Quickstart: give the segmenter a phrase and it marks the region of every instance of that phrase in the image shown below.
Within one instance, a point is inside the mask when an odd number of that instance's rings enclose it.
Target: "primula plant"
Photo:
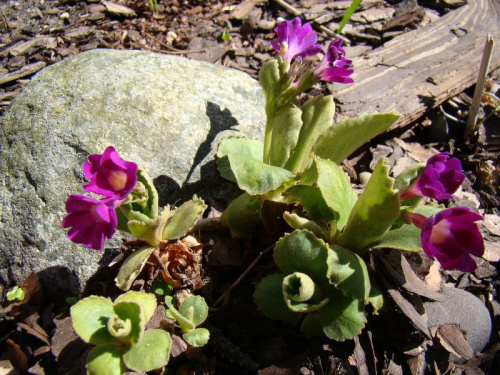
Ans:
[[[71,307],[71,317],[76,333],[85,341],[96,346],[90,351],[87,360],[87,369],[89,374],[100,375],[106,375],[123,374],[127,368],[136,371],[148,371],[164,367],[168,362],[170,354],[171,338],[168,332],[158,329],[150,329],[145,331],[145,325],[152,317],[157,305],[155,296],[151,294],[130,291],[121,295],[113,302],[107,298],[96,296],[90,296],[80,301]]]
[[[339,38],[329,43],[321,59],[315,59],[322,49],[311,26],[297,18],[277,24],[277,41],[271,43],[277,54],[275,59],[264,63],[259,76],[265,99],[266,126],[263,141],[234,136],[222,140],[217,149],[217,166],[222,176],[236,183],[243,193],[229,204],[219,220],[234,237],[249,237],[261,229],[278,240],[274,247],[274,261],[280,271],[266,276],[258,283],[254,295],[255,304],[265,316],[299,326],[305,336],[324,335],[335,340],[351,339],[361,332],[367,321],[368,312],[378,313],[385,301],[367,261],[370,252],[377,249],[395,249],[412,252],[424,252],[429,258],[437,260],[444,269],[470,272],[476,268],[475,258],[484,255],[484,243],[476,222],[483,218],[466,207],[446,208],[428,203],[450,199],[465,180],[460,161],[446,153],[438,154],[392,178],[387,160],[383,158],[379,161],[363,191],[358,195],[340,164],[363,144],[389,128],[400,117],[394,113],[366,113],[334,123],[335,106],[332,96],[317,95],[303,102],[302,95],[320,81],[351,84],[353,69]],[[115,280],[119,290],[128,291],[142,272],[146,270],[150,281],[167,284],[169,288],[154,288],[163,296],[171,291],[195,290],[204,286],[202,260],[203,245],[192,228],[207,207],[201,199],[190,200],[177,208],[166,207],[160,211],[157,192],[148,174],[132,162],[123,160],[112,146],[100,154],[90,155],[82,170],[89,181],[83,188],[87,192],[100,195],[100,199],[83,195],[71,195],[66,202],[67,215],[61,226],[69,229],[68,238],[89,248],[102,249],[106,240],[112,237],[117,229],[132,234],[137,240],[126,243],[126,255]],[[162,330],[143,330],[157,307],[154,295],[129,291],[114,300],[93,296],[83,299],[70,309],[76,332],[87,342],[97,346],[90,352],[87,367],[91,374],[119,374],[126,370],[148,371],[165,366],[169,357],[170,335]],[[208,307],[203,297],[192,295],[177,303],[177,298],[166,295],[167,316],[178,322],[185,343],[193,347],[205,345],[209,339],[209,330],[199,327],[208,317]]]

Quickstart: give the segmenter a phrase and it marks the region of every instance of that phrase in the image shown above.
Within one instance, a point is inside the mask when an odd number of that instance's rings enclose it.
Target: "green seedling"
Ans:
[[[91,296],[83,299],[72,306],[70,310],[73,326],[76,332],[85,342],[96,345],[90,352],[87,359],[87,372],[91,375],[107,375],[122,374],[128,369],[136,371],[149,371],[167,366],[170,354],[171,338],[168,332],[157,329],[152,329],[145,331],[145,325],[152,317],[157,305],[155,295],[130,291],[118,297],[113,303],[110,299],[97,296]]]
[[[6,293],[6,297],[8,301],[12,302],[13,301],[22,301],[25,297],[25,293],[23,289],[16,285]]]
[[[185,299],[177,309],[174,305],[172,296],[166,296],[165,302],[169,309],[167,312],[168,315],[177,321],[183,333],[183,339],[189,344],[196,347],[203,346],[208,342],[210,335],[209,331],[204,328],[196,328],[205,321],[208,315],[208,306],[202,296],[191,296]]]

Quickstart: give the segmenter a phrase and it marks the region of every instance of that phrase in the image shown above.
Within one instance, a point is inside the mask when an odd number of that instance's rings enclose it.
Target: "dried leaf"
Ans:
[[[467,360],[473,357],[474,354],[472,349],[465,336],[463,331],[459,328],[457,324],[444,324],[436,328],[431,326],[431,331],[445,349],[451,353],[461,357]]]

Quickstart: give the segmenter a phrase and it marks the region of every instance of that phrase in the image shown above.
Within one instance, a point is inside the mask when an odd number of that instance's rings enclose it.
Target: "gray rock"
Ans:
[[[161,196],[161,204],[181,202],[195,194],[207,200],[214,198],[226,201],[237,191],[232,184],[221,180],[213,163],[214,149],[222,137],[232,134],[243,134],[255,138],[262,138],[265,120],[263,94],[257,82],[244,73],[202,62],[182,58],[136,51],[92,50],[55,64],[40,72],[16,99],[2,121],[0,132],[0,215],[0,277],[4,283],[12,277],[18,284],[33,271],[38,271],[44,285],[52,289],[65,288],[72,293],[78,292],[96,269],[102,253],[70,242],[60,224],[65,215],[64,202],[70,194],[83,193],[82,184],[86,181],[80,167],[90,153],[99,153],[112,144],[124,159],[136,162],[150,173]],[[108,250],[119,247],[119,239],[108,241]]]
[[[429,327],[442,325],[448,323],[454,323],[459,325],[461,329],[467,332],[467,339],[474,353],[480,352],[485,347],[489,340],[492,329],[492,324],[489,312],[481,300],[472,294],[461,289],[451,288],[443,288],[443,300],[423,303],[428,317],[428,323]]]

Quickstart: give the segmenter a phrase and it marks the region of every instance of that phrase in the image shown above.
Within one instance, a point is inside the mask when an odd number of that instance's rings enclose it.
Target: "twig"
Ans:
[[[153,52],[174,55],[178,55],[194,53],[202,53],[207,51],[205,49],[193,50],[187,50],[171,51],[167,51],[150,47],[134,44],[135,47],[147,50]]]
[[[266,249],[262,252],[260,252],[258,256],[256,258],[247,268],[234,283],[233,283],[229,289],[224,292],[218,300],[214,303],[214,307],[215,307],[225,300],[228,294],[242,281],[255,266],[262,257],[264,255],[273,249],[274,249],[275,245],[272,245]]]
[[[481,60],[477,83],[475,89],[473,98],[467,122],[465,134],[465,140],[469,141],[472,135],[476,133],[479,127],[476,125],[480,104],[484,89],[486,78],[489,70],[489,66],[492,54],[494,42],[493,37],[488,33],[486,40]]]
[[[163,42],[152,35],[150,34],[146,34],[146,37],[148,37],[159,43],[162,46],[173,51],[179,52],[183,52],[183,50],[178,49]]]
[[[313,20],[312,22],[316,29],[318,29],[323,32],[327,34],[328,36],[342,39],[344,43],[349,44],[347,43],[351,44],[349,40],[343,36],[338,34],[332,30],[323,25],[319,24]],[[297,9],[283,0],[274,0],[274,2],[285,9],[290,13],[295,16],[300,16],[302,13]]]

